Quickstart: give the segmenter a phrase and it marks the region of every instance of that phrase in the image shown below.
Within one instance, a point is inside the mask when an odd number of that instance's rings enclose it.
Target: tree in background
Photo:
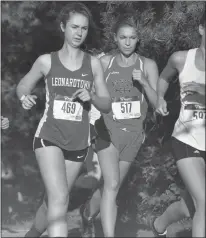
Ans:
[[[30,136],[34,131],[43,111],[44,107],[42,100],[44,96],[43,81],[37,85],[35,92],[39,98],[36,108],[29,112],[22,110],[15,94],[15,89],[18,82],[23,75],[28,71],[35,60],[41,54],[50,52],[60,48],[62,41],[56,19],[60,10],[67,2],[28,2],[2,2],[2,103],[2,113],[8,116],[12,122],[11,133],[23,133],[22,135]],[[137,17],[137,22],[140,38],[139,52],[143,55],[155,59],[161,72],[166,63],[168,58],[174,51],[187,49],[199,45],[199,37],[197,29],[199,17],[203,11],[205,2],[132,2],[101,1],[99,2],[85,2],[91,10],[98,27],[103,30],[98,35],[90,34],[87,43],[87,49],[94,53],[107,52],[115,49],[112,30],[116,17],[126,11],[133,12]],[[3,135],[2,140],[7,137]],[[172,100],[169,95],[169,100]]]

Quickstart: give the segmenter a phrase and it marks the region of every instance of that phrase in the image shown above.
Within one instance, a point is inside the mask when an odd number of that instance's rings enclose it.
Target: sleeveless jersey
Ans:
[[[189,83],[194,82],[199,83],[205,85],[205,71],[201,71],[196,68],[195,63],[195,58],[197,49],[192,49],[188,51],[184,67],[182,71],[179,76],[180,86],[181,107],[179,117],[175,125],[174,130],[172,136],[185,143],[199,150],[205,151],[205,119],[206,115],[205,106],[205,96],[201,95],[197,92],[189,91],[184,91],[183,87]]]
[[[51,69],[45,78],[46,90],[46,101],[44,114],[40,122],[35,135],[36,136],[54,143],[58,146],[69,151],[75,151],[84,149],[90,145],[89,126],[89,113],[91,106],[89,102],[84,103],[77,99],[72,98],[72,95],[79,89],[85,88],[89,91],[91,91],[93,82],[93,75],[91,65],[91,55],[84,53],[82,64],[79,70],[71,71],[64,66],[59,59],[58,52],[51,52]]]
[[[109,131],[110,130],[115,127],[127,131],[136,131],[138,132],[143,130],[143,122],[146,116],[148,106],[144,96],[143,88],[140,84],[132,79],[132,73],[134,69],[141,70],[144,72],[143,69],[143,63],[142,59],[138,56],[136,62],[132,65],[128,67],[122,67],[117,64],[116,56],[111,58],[108,68],[105,72],[105,77],[107,85],[112,101],[112,110],[107,114],[103,113],[104,121]]]

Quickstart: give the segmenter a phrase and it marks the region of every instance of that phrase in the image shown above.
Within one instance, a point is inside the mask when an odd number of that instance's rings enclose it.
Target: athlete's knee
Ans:
[[[110,180],[104,181],[104,185],[105,189],[109,190],[116,191],[118,190],[120,186],[120,182],[119,178],[113,178]]]
[[[201,211],[204,212],[205,212],[205,198],[199,198],[195,199],[196,203],[195,201],[195,206],[196,210],[200,211],[201,213]]]
[[[195,208],[197,210],[200,212],[202,211],[205,212],[205,191],[201,191],[201,192],[196,193],[194,197],[192,197],[194,202]]]
[[[66,190],[62,192],[53,192],[50,194],[48,194],[48,202],[54,206],[58,207],[59,206],[63,207],[67,207],[69,202],[69,192],[70,191]]]

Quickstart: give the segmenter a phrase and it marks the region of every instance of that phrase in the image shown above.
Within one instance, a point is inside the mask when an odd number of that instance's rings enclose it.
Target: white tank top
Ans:
[[[175,125],[174,130],[172,136],[176,138],[182,142],[191,146],[199,150],[205,151],[205,120],[206,116],[205,103],[205,95],[201,95],[196,92],[187,91],[183,91],[183,87],[189,83],[194,82],[206,85],[205,84],[205,71],[201,71],[196,68],[195,63],[195,59],[197,48],[196,49],[192,49],[188,51],[184,67],[182,71],[179,76],[180,88],[181,107],[179,117]]]

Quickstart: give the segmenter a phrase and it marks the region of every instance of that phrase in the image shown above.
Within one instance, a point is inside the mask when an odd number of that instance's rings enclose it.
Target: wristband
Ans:
[[[20,99],[21,102],[23,102],[23,101],[26,97],[28,95],[22,95]]]

